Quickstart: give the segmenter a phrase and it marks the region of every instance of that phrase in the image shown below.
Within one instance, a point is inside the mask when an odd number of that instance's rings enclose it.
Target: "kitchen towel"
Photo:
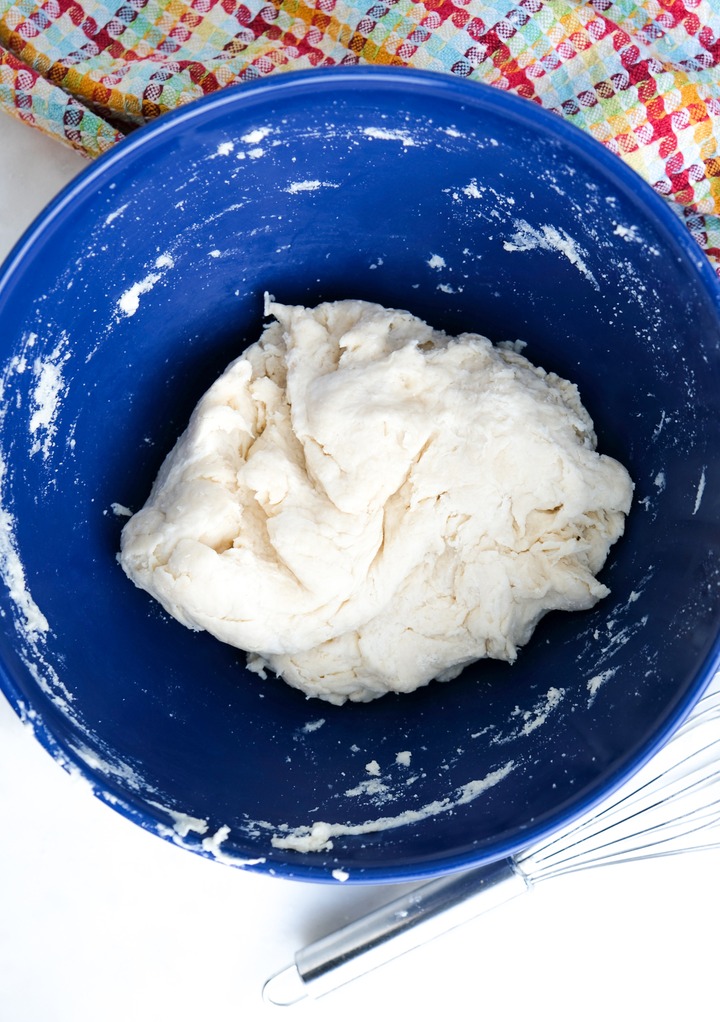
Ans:
[[[317,0],[0,0],[0,107],[93,158],[117,143],[132,129],[210,92],[283,71],[353,64],[412,66],[473,79],[516,93],[566,118],[618,154],[671,203],[720,273],[720,3],[716,0],[592,0],[586,3],[563,0]]]

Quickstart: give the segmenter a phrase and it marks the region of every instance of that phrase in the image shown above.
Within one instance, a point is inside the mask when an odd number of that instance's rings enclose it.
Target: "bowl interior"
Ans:
[[[720,596],[720,388],[717,286],[703,256],[659,198],[601,147],[530,103],[470,83],[412,72],[348,69],[284,76],[212,97],[139,132],[83,174],[37,222],[7,264],[0,285],[0,310],[5,408],[2,426],[3,577],[2,686],[52,751],[90,776],[100,794],[138,822],[192,848],[302,879],[325,879],[340,866],[355,880],[406,879],[497,858],[593,804],[653,752],[698,697],[716,662]],[[480,662],[455,681],[365,705],[330,706],[246,671],[242,654],[177,624],[126,579],[116,562],[123,506],[136,510],[196,401],[224,366],[261,333],[264,290],[288,304],[356,297],[406,309],[451,333],[472,329],[497,340],[525,340],[529,359],[576,382],[597,427],[600,449],[623,460],[637,485],[627,529],[601,576],[613,592],[591,612],[547,617],[514,666]],[[332,848],[307,853],[272,843],[320,820],[333,826]]]

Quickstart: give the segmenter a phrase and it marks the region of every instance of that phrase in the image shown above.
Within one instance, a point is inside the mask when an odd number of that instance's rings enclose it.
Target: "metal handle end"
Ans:
[[[305,985],[294,963],[273,976],[264,984],[262,992],[263,999],[268,1003],[278,1006],[287,1007],[299,1002],[307,996]]]

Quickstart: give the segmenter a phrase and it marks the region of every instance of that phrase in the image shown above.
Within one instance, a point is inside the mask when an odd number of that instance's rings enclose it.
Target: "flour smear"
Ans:
[[[515,218],[514,223],[515,233],[502,244],[506,252],[526,252],[539,249],[560,254],[572,264],[593,286],[596,290],[600,290],[597,280],[584,261],[582,248],[570,236],[566,231],[550,225],[532,226],[525,220]]]

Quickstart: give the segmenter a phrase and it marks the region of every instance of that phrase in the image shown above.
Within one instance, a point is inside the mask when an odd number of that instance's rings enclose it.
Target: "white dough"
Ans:
[[[623,529],[634,487],[620,463],[596,452],[593,426],[574,385],[529,363],[513,346],[496,346],[474,333],[450,339],[407,313],[357,301],[324,304],[313,310],[267,302],[266,313],[277,318],[259,340],[234,361],[201,399],[186,430],[165,461],[146,505],[124,526],[120,561],[127,575],[181,622],[249,652],[248,664],[261,674],[266,666],[306,693],[337,703],[370,700],[389,691],[408,692],[433,680],[454,678],[467,663],[484,656],[512,661],[546,611],[590,608],[609,591],[594,578]]]

